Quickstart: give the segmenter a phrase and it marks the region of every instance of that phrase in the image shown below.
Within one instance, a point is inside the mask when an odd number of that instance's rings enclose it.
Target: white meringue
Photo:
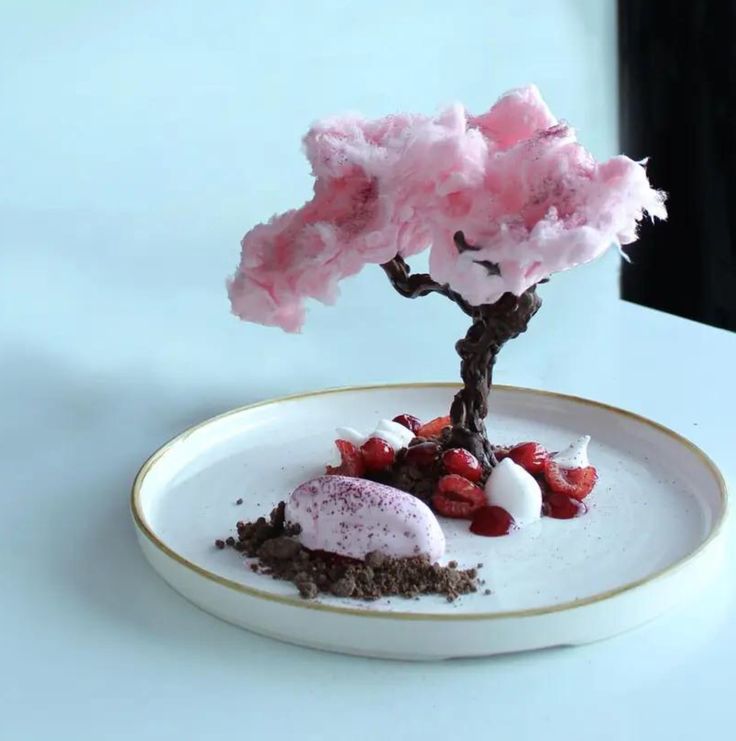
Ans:
[[[409,443],[415,436],[412,431],[400,424],[388,419],[381,419],[376,426],[372,433],[365,435],[354,429],[349,427],[340,427],[335,430],[339,439],[344,439],[359,447],[364,444],[367,440],[373,437],[381,438],[396,452],[402,448],[407,447]]]
[[[519,465],[509,458],[505,458],[494,467],[485,485],[486,496],[490,504],[502,507],[512,516],[517,526],[522,527],[541,518],[542,494],[539,485],[532,475]]]
[[[591,439],[590,435],[583,435],[577,439],[567,448],[551,456],[551,460],[558,464],[561,468],[585,468],[590,466],[589,459],[587,453],[588,445]]]

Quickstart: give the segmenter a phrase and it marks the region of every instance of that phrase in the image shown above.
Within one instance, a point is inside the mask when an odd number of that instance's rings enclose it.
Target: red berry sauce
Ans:
[[[545,497],[542,510],[543,515],[549,517],[557,519],[570,519],[581,516],[587,512],[587,507],[584,502],[560,493],[552,492]]]
[[[510,514],[503,508],[496,506],[483,506],[474,513],[470,527],[470,531],[477,535],[489,537],[496,537],[508,534],[514,527],[514,521]]]

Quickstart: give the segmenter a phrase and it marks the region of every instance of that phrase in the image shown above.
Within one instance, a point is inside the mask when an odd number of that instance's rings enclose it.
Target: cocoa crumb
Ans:
[[[273,560],[280,561],[291,559],[300,551],[301,547],[299,543],[288,537],[282,536],[265,541],[258,549],[258,557],[265,561]]]
[[[253,522],[238,523],[239,549],[245,555],[259,560],[250,566],[251,570],[278,579],[292,582],[304,599],[312,599],[323,593],[341,597],[369,601],[392,595],[415,599],[424,594],[442,594],[451,602],[461,595],[477,591],[477,571],[473,569],[459,569],[456,560],[445,566],[430,562],[426,556],[420,555],[404,558],[394,558],[377,551],[369,552],[363,561],[306,549],[293,537],[299,533],[299,528],[288,526],[285,521],[285,506],[282,501],[272,512],[268,520],[262,516]]]
[[[353,595],[356,589],[356,582],[354,578],[347,576],[338,579],[332,583],[330,590],[335,596],[342,597],[349,597]]]
[[[371,551],[366,555],[365,562],[369,567],[376,568],[380,568],[384,565],[386,560],[386,556],[382,553],[378,551]]]
[[[308,581],[306,582],[301,582],[296,585],[298,589],[301,596],[306,599],[312,599],[316,598],[320,591],[318,586],[313,582]]]

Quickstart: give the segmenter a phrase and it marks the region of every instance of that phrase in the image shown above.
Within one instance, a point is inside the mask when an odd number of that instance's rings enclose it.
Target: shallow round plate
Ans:
[[[470,535],[465,522],[442,520],[448,543],[447,557],[467,567],[480,563],[484,589],[451,603],[438,596],[385,599],[371,603],[324,597],[311,602],[301,599],[292,585],[253,573],[237,551],[214,549],[214,539],[234,533],[235,522],[265,515],[299,483],[320,473],[333,456],[334,429],[341,425],[369,431],[379,418],[409,412],[426,419],[445,413],[457,387],[453,384],[417,384],[333,390],[269,401],[229,412],[188,430],[158,450],[142,467],[133,486],[132,509],[141,547],[154,569],[187,599],[220,618],[268,636],[313,647],[361,655],[417,659],[474,656],[594,641],[622,632],[657,617],[706,582],[720,561],[726,501],[725,483],[714,464],[694,445],[666,428],[630,413],[580,398],[515,387],[494,387],[489,428],[491,440],[500,444],[536,439],[552,450],[562,448],[580,434],[591,434],[590,456],[600,475],[587,515],[573,520],[548,519],[499,539]]]

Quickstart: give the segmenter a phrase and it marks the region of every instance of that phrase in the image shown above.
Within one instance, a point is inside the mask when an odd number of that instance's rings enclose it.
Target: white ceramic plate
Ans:
[[[714,573],[722,552],[721,526],[726,510],[726,485],[714,464],[694,445],[671,431],[634,414],[579,398],[514,387],[495,387],[491,398],[490,437],[499,444],[533,439],[557,450],[584,432],[593,436],[589,454],[601,477],[584,517],[572,520],[543,519],[539,524],[497,539],[470,535],[465,522],[443,520],[448,542],[448,556],[467,566],[482,562],[481,576],[493,594],[474,593],[449,604],[438,595],[412,600],[395,598],[369,603],[325,597],[313,602],[300,599],[293,585],[252,573],[237,551],[214,549],[213,540],[234,533],[235,522],[266,514],[300,482],[320,473],[333,456],[334,428],[343,424],[368,431],[379,418],[408,412],[426,419],[445,413],[456,388],[455,384],[420,384],[334,390],[274,400],[229,412],[192,428],[165,445],[144,464],[133,486],[132,509],[141,547],[154,569],[175,589],[201,608],[230,622],[271,637],[318,648],[370,656],[422,659],[474,656],[593,641],[617,634],[653,619],[696,590]]]

